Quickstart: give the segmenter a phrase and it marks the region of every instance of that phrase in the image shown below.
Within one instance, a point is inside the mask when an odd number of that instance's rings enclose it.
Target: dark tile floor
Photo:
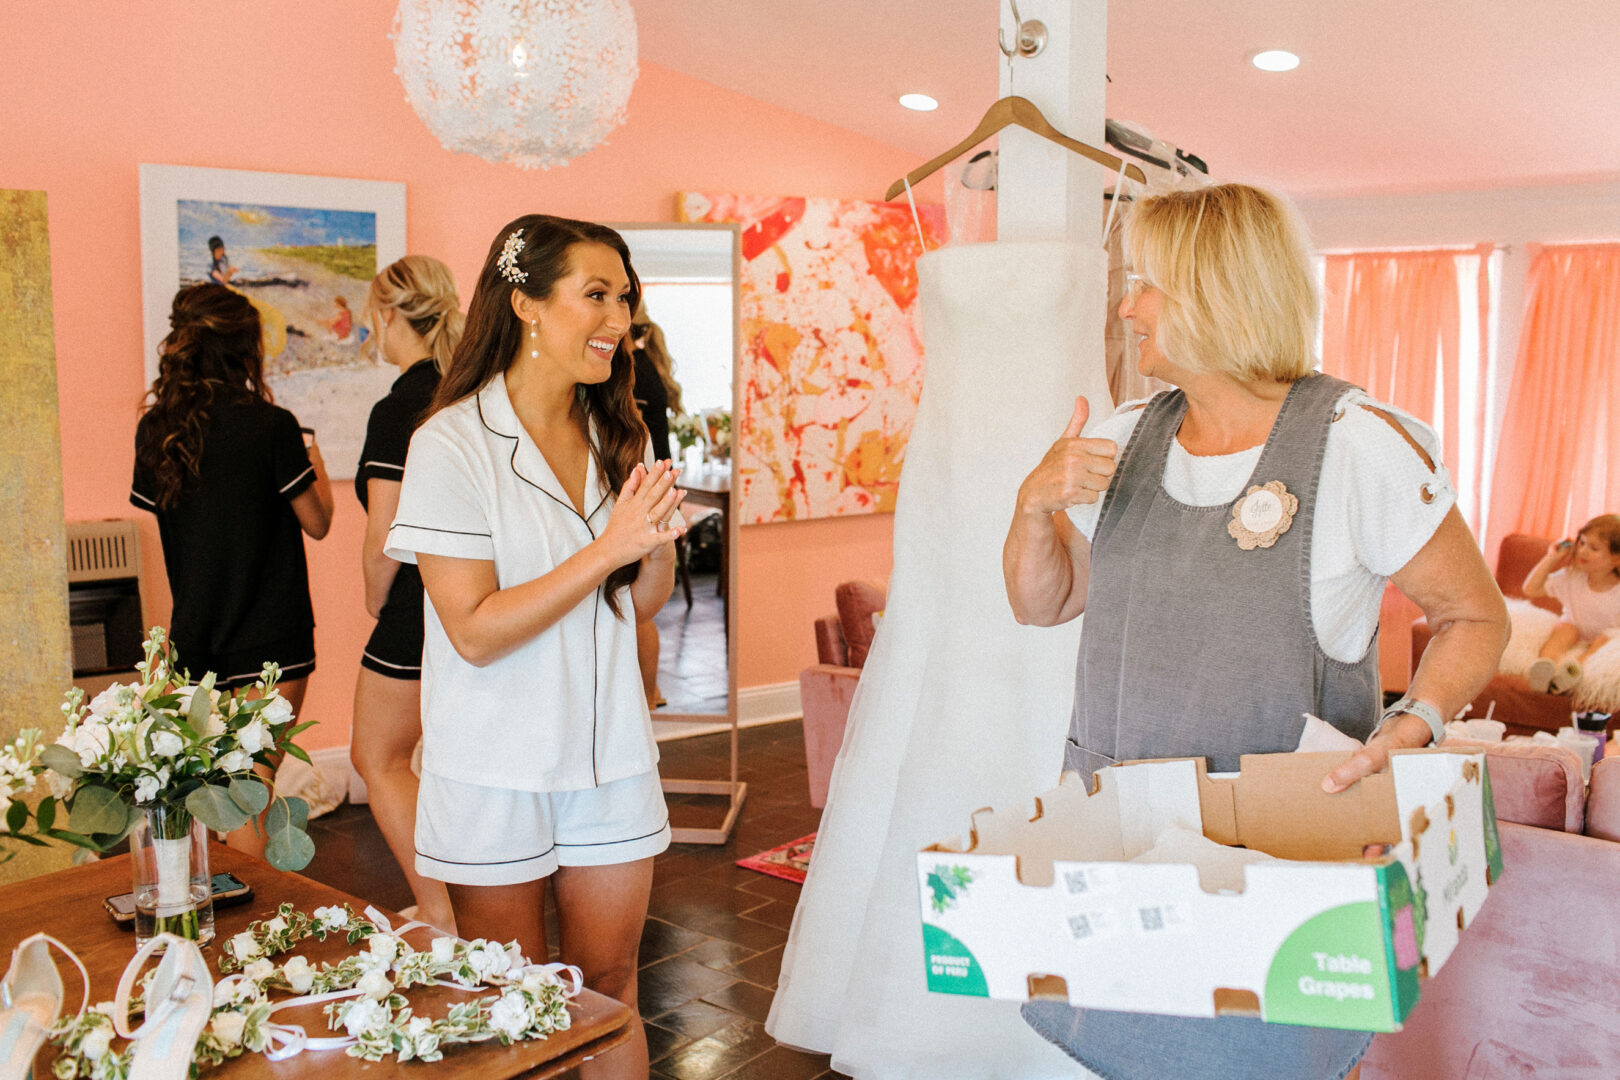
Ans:
[[[666,700],[663,712],[726,713],[729,685],[724,603],[717,591],[715,574],[701,574],[690,577],[693,604],[688,607],[679,581],[672,597],[655,618],[660,638],[659,688]]]
[[[748,797],[730,842],[723,846],[675,845],[656,859],[650,914],[641,945],[639,991],[653,1062],[652,1077],[671,1080],[801,1080],[836,1076],[824,1055],[809,1055],[778,1047],[763,1030],[800,886],[736,867],[735,860],[815,831],[820,813],[808,804],[801,724],[789,722],[746,729],[740,733],[740,776],[748,785]],[[411,897],[366,807],[348,805],[309,824],[318,852],[307,875],[393,909],[409,904]],[[670,775],[724,778],[727,766],[728,735],[713,735],[662,743],[661,770]],[[672,818],[678,825],[716,825],[724,812],[723,800],[692,796],[669,796]]]

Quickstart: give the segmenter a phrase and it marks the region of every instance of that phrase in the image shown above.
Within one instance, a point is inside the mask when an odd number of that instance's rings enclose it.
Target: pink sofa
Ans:
[[[886,601],[886,587],[878,582],[853,581],[840,584],[835,591],[837,613],[815,620],[818,664],[801,672],[800,683],[810,802],[813,807],[824,808],[834,761],[840,749],[852,699],[875,632],[874,614],[882,610]]]
[[[1377,1036],[1363,1064],[1362,1080],[1612,1080],[1620,1075],[1620,803],[1620,754],[1597,763],[1586,797],[1572,753],[1554,747],[1505,744],[1488,751],[1505,867],[1480,913],[1440,972],[1422,986],[1420,1001],[1400,1032]],[[1563,828],[1514,823],[1526,818],[1540,822],[1563,821]]]

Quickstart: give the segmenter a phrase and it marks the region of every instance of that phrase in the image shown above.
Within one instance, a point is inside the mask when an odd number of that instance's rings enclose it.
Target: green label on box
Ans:
[[[929,923],[923,923],[923,930],[927,976],[927,986],[930,991],[972,996],[988,997],[988,988],[983,972],[973,954],[953,935]]]
[[[1370,900],[1334,907],[1307,920],[1289,936],[1275,954],[1267,977],[1263,1014],[1265,1021],[1354,1030],[1385,1031],[1394,1029],[1385,927],[1378,904]]]
[[[1503,864],[1497,819],[1495,814],[1493,797],[1488,765],[1481,754],[1482,796],[1482,805],[1484,840],[1489,872],[1489,884],[1493,885],[1498,881],[1503,870]]]

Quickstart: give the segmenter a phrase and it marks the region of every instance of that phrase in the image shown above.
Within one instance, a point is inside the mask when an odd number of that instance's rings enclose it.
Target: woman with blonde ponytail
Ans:
[[[373,407],[355,481],[357,495],[368,516],[362,551],[367,610],[378,621],[363,653],[356,689],[351,747],[351,762],[366,784],[373,814],[409,883],[416,902],[415,918],[451,932],[455,921],[445,885],[415,872],[414,837],[418,784],[410,763],[421,729],[421,665],[424,625],[423,588],[416,566],[395,561],[384,554],[384,543],[398,504],[410,438],[431,403],[465,326],[453,277],[445,264],[429,256],[409,255],[388,266],[372,283],[365,310],[380,358],[402,370],[387,396]]]

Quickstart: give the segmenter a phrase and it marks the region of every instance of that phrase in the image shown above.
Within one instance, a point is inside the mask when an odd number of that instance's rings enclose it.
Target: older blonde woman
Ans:
[[[1119,759],[1202,755],[1214,770],[1236,770],[1242,754],[1293,750],[1308,711],[1368,745],[1322,781],[1331,793],[1387,766],[1389,751],[1442,739],[1441,721],[1461,708],[1493,673],[1508,634],[1504,602],[1462,518],[1432,429],[1343,382],[1312,371],[1318,303],[1302,232],[1278,197],[1246,185],[1225,185],[1145,199],[1134,210],[1126,243],[1135,273],[1120,312],[1139,339],[1139,370],[1176,388],[1122,408],[1083,434],[1089,411],[1082,398],[1068,427],[1020,488],[1003,556],[1008,597],[1020,622],[1052,626],[1086,613],[1065,766],[1087,775]],[[1371,1036],[1364,1033],[1270,1025],[1246,1018],[1197,1019],[1081,1010],[1040,1002],[1024,1010],[1030,1024],[1093,1071],[1116,1080],[1241,1076],[1332,1080],[1354,1075]],[[1438,631],[1403,700],[1381,713],[1376,637],[1380,597],[1389,579],[1418,604]]]

